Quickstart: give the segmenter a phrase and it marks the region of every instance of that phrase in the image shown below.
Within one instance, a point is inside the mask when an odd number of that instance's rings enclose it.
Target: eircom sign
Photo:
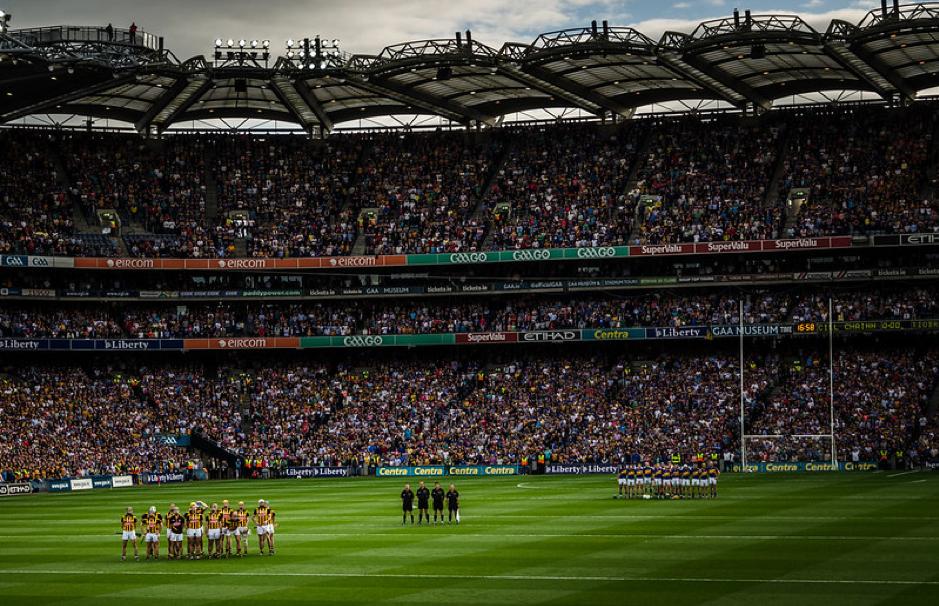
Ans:
[[[33,493],[32,486],[28,483],[0,483],[0,496],[15,496]]]

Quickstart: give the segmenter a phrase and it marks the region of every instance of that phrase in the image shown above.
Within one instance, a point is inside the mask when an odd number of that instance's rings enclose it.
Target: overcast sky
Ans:
[[[607,19],[614,26],[633,26],[656,40],[666,29],[689,32],[702,20],[729,16],[735,6],[758,13],[799,14],[817,29],[824,30],[833,17],[858,22],[867,12],[881,5],[878,0],[429,0],[0,0],[0,8],[14,15],[13,28],[66,24],[83,25],[114,24],[117,28],[135,22],[141,30],[164,36],[167,47],[183,60],[198,54],[211,54],[214,38],[270,39],[276,54],[282,51],[285,39],[320,36],[339,39],[342,50],[351,53],[377,53],[387,45],[412,40],[453,37],[453,31],[471,29],[475,39],[498,49],[505,41],[528,42],[542,32],[589,25],[590,21]]]

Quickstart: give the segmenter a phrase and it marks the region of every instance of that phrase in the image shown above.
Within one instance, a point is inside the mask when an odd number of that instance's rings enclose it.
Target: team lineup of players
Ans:
[[[165,528],[168,544],[168,559],[175,560],[184,559],[182,546],[184,534],[186,538],[186,557],[190,560],[203,559],[203,535],[207,537],[208,544],[207,559],[242,557],[248,554],[249,525],[253,522],[258,539],[259,555],[263,555],[266,546],[270,556],[274,556],[274,533],[276,514],[265,499],[260,499],[256,508],[250,513],[245,508],[245,504],[242,500],[235,509],[231,508],[228,500],[224,500],[220,508],[216,502],[209,507],[202,501],[192,502],[184,515],[176,504],[171,504],[165,516],[161,515],[153,505],[139,520],[130,506],[121,518],[122,548],[121,560],[126,560],[127,543],[132,543],[135,560],[139,560],[137,531],[140,527],[146,547],[146,560],[159,559],[160,536]],[[232,554],[232,542],[236,548]]]
[[[210,507],[201,501],[191,502],[185,514],[173,503],[164,517],[153,505],[139,520],[130,506],[121,518],[122,550],[121,559],[125,561],[128,542],[132,545],[135,560],[139,560],[137,529],[141,530],[146,547],[146,560],[159,558],[160,536],[165,528],[168,544],[168,560],[184,559],[182,546],[184,534],[186,538],[186,558],[193,560],[202,559],[204,551],[203,535],[208,538],[207,559],[242,557],[248,554],[249,524],[253,523],[258,537],[258,554],[263,555],[266,546],[269,555],[274,556],[274,534],[276,514],[265,499],[259,499],[257,507],[250,514],[241,500],[234,510],[226,499],[220,508],[215,502]],[[716,498],[719,472],[715,466],[703,467],[669,464],[626,465],[618,474],[619,497],[628,499],[639,498],[669,499],[674,498]],[[413,511],[416,498],[418,513],[417,525],[460,523],[460,494],[452,483],[446,492],[437,481],[432,490],[427,488],[423,480],[415,493],[407,483],[400,495],[402,506],[402,525],[415,523]],[[433,522],[429,513],[431,501],[433,505]],[[448,510],[445,518],[444,503]]]
[[[405,484],[404,488],[401,493],[403,515],[402,516],[402,525],[406,524],[409,516],[412,526],[415,522],[413,512],[414,501],[416,496],[419,515],[417,524],[422,526],[424,519],[429,526],[431,522],[429,510],[429,504],[432,499],[434,512],[433,525],[438,525],[438,513],[440,524],[460,523],[459,494],[454,484],[449,484],[449,489],[445,492],[439,482],[435,482],[433,490],[429,490],[421,480],[417,492],[412,491],[410,484]],[[447,504],[448,518],[444,520],[444,500]]]
[[[689,465],[663,464],[647,465],[628,465],[620,471],[617,478],[619,491],[617,496],[628,499],[639,498],[651,498],[662,499],[685,498],[695,499],[704,498],[718,498],[717,486],[719,471],[713,464],[707,467],[698,467]]]

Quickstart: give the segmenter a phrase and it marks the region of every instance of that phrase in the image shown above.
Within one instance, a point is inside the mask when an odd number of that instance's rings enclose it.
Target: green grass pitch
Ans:
[[[233,604],[508,604],[673,604],[939,604],[939,473],[884,473],[722,476],[720,498],[713,501],[625,501],[612,499],[616,483],[609,477],[503,477],[457,480],[463,503],[461,526],[401,528],[399,498],[402,479],[285,480],[200,483],[3,498],[0,508],[0,604],[119,604],[156,603]],[[141,514],[151,504],[164,513],[170,500],[184,506],[194,499],[255,502],[263,496],[278,513],[277,556],[257,556],[256,537],[252,534],[252,555],[241,560],[121,562],[117,520],[128,504]]]

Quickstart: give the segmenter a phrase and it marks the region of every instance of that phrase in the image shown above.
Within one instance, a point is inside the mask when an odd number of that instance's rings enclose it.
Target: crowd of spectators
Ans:
[[[774,239],[782,226],[780,205],[766,201],[768,185],[775,165],[781,129],[777,126],[744,126],[736,121],[704,121],[694,118],[663,122],[653,130],[646,158],[640,164],[637,185],[631,196],[637,204],[637,242],[654,244],[682,242]]]
[[[134,256],[222,257],[226,256],[281,257],[419,253],[755,239],[854,233],[907,233],[939,229],[938,181],[930,172],[935,122],[932,104],[922,103],[905,108],[851,108],[780,111],[755,122],[732,116],[637,120],[623,125],[571,124],[506,128],[484,132],[336,134],[323,142],[283,136],[176,136],[154,141],[124,134],[4,132],[0,168],[0,252],[95,256],[116,254],[115,246],[77,237],[72,215],[75,204],[100,234],[98,211],[115,209],[123,224],[127,254]],[[809,193],[794,217],[787,217],[787,196],[801,187]]]
[[[251,336],[272,337],[421,334],[602,328],[711,326],[738,324],[740,305],[743,301],[745,324],[771,324],[791,322],[828,322],[829,295],[798,289],[746,293],[665,291],[644,294],[518,297],[439,301],[431,298],[423,301],[353,300],[338,302],[226,303],[191,303],[184,305],[127,304],[114,309],[77,303],[67,306],[0,309],[0,337],[70,337],[195,338]],[[939,319],[939,298],[935,287],[832,292],[833,321]]]
[[[359,213],[359,227],[364,234],[365,253],[373,254],[432,253],[471,251],[481,248],[485,232],[485,223],[475,217],[481,191],[500,150],[499,137],[488,137],[483,143],[477,135],[458,133],[374,135],[367,139],[369,149],[362,166],[360,178],[349,204]]]
[[[551,462],[620,463],[637,454],[649,460],[677,454],[739,452],[740,363],[735,355],[678,353],[639,359],[615,353],[570,356],[511,353],[505,359],[480,357],[370,360],[367,364],[277,361],[263,366],[211,368],[197,364],[85,369],[70,365],[8,368],[0,377],[0,415],[7,438],[0,442],[0,470],[34,470],[45,476],[175,469],[184,464],[187,452],[167,446],[159,436],[198,432],[248,461],[280,461],[303,465],[344,465],[366,461],[384,465],[451,464],[522,464],[537,456]],[[844,351],[835,365],[835,418],[838,454],[840,460],[876,460],[880,449],[933,448],[934,436],[925,420],[928,401],[939,381],[939,353],[885,348],[876,352]],[[744,390],[748,434],[771,436],[747,441],[751,460],[828,460],[830,441],[790,437],[796,434],[827,434],[830,423],[825,365],[817,355],[800,358],[774,354],[749,355],[745,361]]]
[[[816,119],[793,119],[790,146],[784,162],[779,197],[784,201],[793,188],[805,188],[809,193],[807,202],[802,206],[789,236],[883,232],[894,233],[932,232],[939,226],[939,205],[935,199],[924,198],[923,191],[928,180],[929,156],[935,125],[935,115],[931,108],[916,106],[901,110],[865,109],[861,108],[832,112]]]
[[[483,211],[488,217],[490,234],[488,247],[492,250],[620,245],[628,241],[635,202],[626,198],[626,182],[646,125],[638,124],[616,130],[588,125],[558,126],[514,131],[506,158],[485,195]]]
[[[748,434],[755,436],[748,445],[754,458],[795,461],[827,460],[830,456],[832,422],[836,437],[835,444],[839,460],[875,461],[883,450],[893,452],[910,444],[918,420],[926,411],[939,379],[939,355],[932,349],[924,354],[907,351],[888,351],[870,352],[840,351],[836,353],[832,385],[828,362],[823,355],[814,353],[788,361],[781,369],[773,393],[750,409],[752,425],[748,426]],[[832,410],[832,388],[834,395]]]
[[[254,257],[336,256],[350,254],[356,235],[354,214],[347,207],[347,199],[356,179],[357,162],[362,153],[363,140],[356,137],[338,137],[325,142],[312,143],[298,137],[269,138],[248,136],[233,136],[208,140],[215,155],[214,175],[218,191],[218,229],[229,239],[245,238],[247,245],[247,255]]]
[[[155,237],[137,237],[127,249],[131,256],[158,256],[213,257],[225,255],[225,247],[220,234],[208,224],[206,212],[207,191],[206,140],[198,137],[172,137],[159,141],[144,141],[138,138],[109,134],[73,134],[62,138],[59,150],[72,183],[70,192],[91,225],[99,225],[98,211],[113,210],[117,212],[123,226],[142,229]]]
[[[5,130],[0,133],[0,253],[40,255],[73,255],[103,252],[96,247],[86,247],[81,240],[75,237],[71,203],[66,188],[60,184],[63,178],[52,159],[51,150],[56,142],[46,134]]]

